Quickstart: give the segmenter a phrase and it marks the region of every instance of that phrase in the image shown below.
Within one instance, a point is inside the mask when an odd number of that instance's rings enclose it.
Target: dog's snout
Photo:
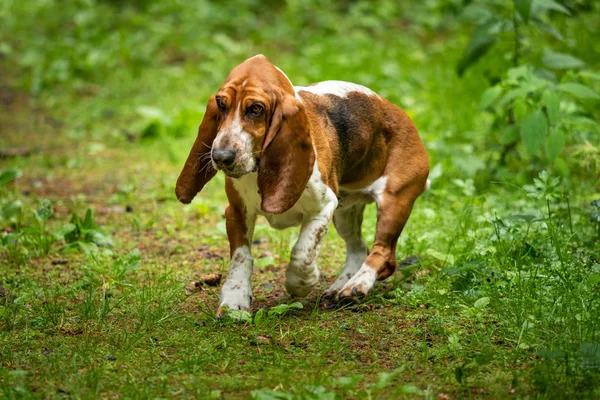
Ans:
[[[215,163],[219,166],[223,166],[227,167],[231,166],[234,162],[236,157],[236,151],[229,149],[213,149],[212,153],[212,157]]]

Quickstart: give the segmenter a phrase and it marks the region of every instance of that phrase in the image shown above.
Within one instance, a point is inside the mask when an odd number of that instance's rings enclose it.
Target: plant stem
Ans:
[[[514,37],[513,58],[512,56],[513,63],[513,67],[517,67],[519,65],[521,48],[519,28],[520,28],[518,17],[518,13],[515,7],[513,10],[513,29]]]

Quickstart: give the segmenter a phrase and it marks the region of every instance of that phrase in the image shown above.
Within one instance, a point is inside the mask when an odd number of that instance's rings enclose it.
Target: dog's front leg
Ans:
[[[217,317],[221,317],[229,310],[245,310],[249,309],[252,297],[251,277],[253,269],[253,260],[250,249],[254,228],[256,218],[256,214],[249,212],[243,204],[237,193],[231,193],[228,189],[228,195],[230,203],[226,210],[226,228],[228,237],[230,244],[230,254],[231,258],[228,276],[222,287],[219,307],[217,311]]]
[[[286,277],[285,286],[288,292],[293,296],[302,297],[306,296],[318,282],[319,278],[319,272],[317,267],[316,260],[321,242],[327,231],[338,203],[336,196],[330,189],[324,195],[324,203],[322,208],[314,215],[305,217],[301,229],[299,237],[291,252],[290,262],[286,270]]]

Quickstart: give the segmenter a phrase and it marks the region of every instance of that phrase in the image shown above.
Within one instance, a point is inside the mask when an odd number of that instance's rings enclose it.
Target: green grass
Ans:
[[[600,395],[600,235],[597,206],[590,203],[599,196],[598,166],[577,155],[582,143],[568,142],[564,150],[568,173],[552,169],[540,175],[539,161],[516,157],[506,169],[494,164],[500,149],[491,141],[493,117],[478,110],[490,67],[497,68],[498,59],[484,60],[459,80],[454,68],[466,41],[464,28],[436,1],[405,9],[387,1],[368,13],[358,3],[349,11],[330,6],[317,15],[310,11],[315,3],[291,3],[263,14],[257,1],[236,16],[247,24],[235,24],[229,6],[190,7],[169,1],[151,6],[71,3],[59,12],[52,2],[12,3],[0,7],[1,30],[0,92],[2,96],[0,149],[25,149],[31,154],[0,158],[0,171],[19,171],[17,179],[0,180],[0,393],[7,398],[90,398],[94,397],[181,398],[424,398],[594,398]],[[342,79],[364,83],[404,108],[415,121],[433,162],[432,187],[418,201],[398,245],[398,260],[417,255],[420,261],[379,284],[362,304],[330,311],[321,310],[318,297],[337,276],[344,260],[344,245],[332,226],[319,255],[321,283],[296,309],[280,306],[297,302],[283,290],[284,268],[298,230],[275,231],[260,219],[256,229],[253,317],[245,322],[214,319],[220,289],[211,286],[186,297],[185,285],[207,273],[227,273],[228,251],[223,215],[226,199],[219,174],[190,206],[178,204],[172,191],[207,100],[234,65],[257,52],[264,53],[298,85],[325,79]],[[600,61],[594,53],[598,19],[585,14],[580,17],[588,36],[576,29],[578,18],[559,22],[592,69]],[[375,208],[369,206],[362,231],[369,242],[374,236]],[[127,41],[115,46],[107,32],[122,32]],[[36,70],[24,55],[26,48],[43,68]],[[597,154],[598,140],[588,142],[585,154]],[[82,62],[92,49],[102,52]],[[31,36],[15,35],[29,28]],[[110,19],[116,6],[120,17]]]

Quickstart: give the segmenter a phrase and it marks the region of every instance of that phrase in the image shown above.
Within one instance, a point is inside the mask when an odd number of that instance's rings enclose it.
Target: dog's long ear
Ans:
[[[197,137],[177,181],[175,191],[177,197],[179,201],[186,204],[191,202],[194,197],[204,186],[208,181],[214,177],[217,171],[212,166],[210,154],[213,142],[217,134],[220,113],[214,95],[209,100],[204,117],[200,125]]]
[[[258,171],[258,184],[262,199],[262,209],[266,212],[278,214],[285,212],[295,204],[304,190],[313,170],[315,156],[310,135],[309,122],[302,103],[292,96],[287,95],[276,107],[270,126],[264,141]]]

